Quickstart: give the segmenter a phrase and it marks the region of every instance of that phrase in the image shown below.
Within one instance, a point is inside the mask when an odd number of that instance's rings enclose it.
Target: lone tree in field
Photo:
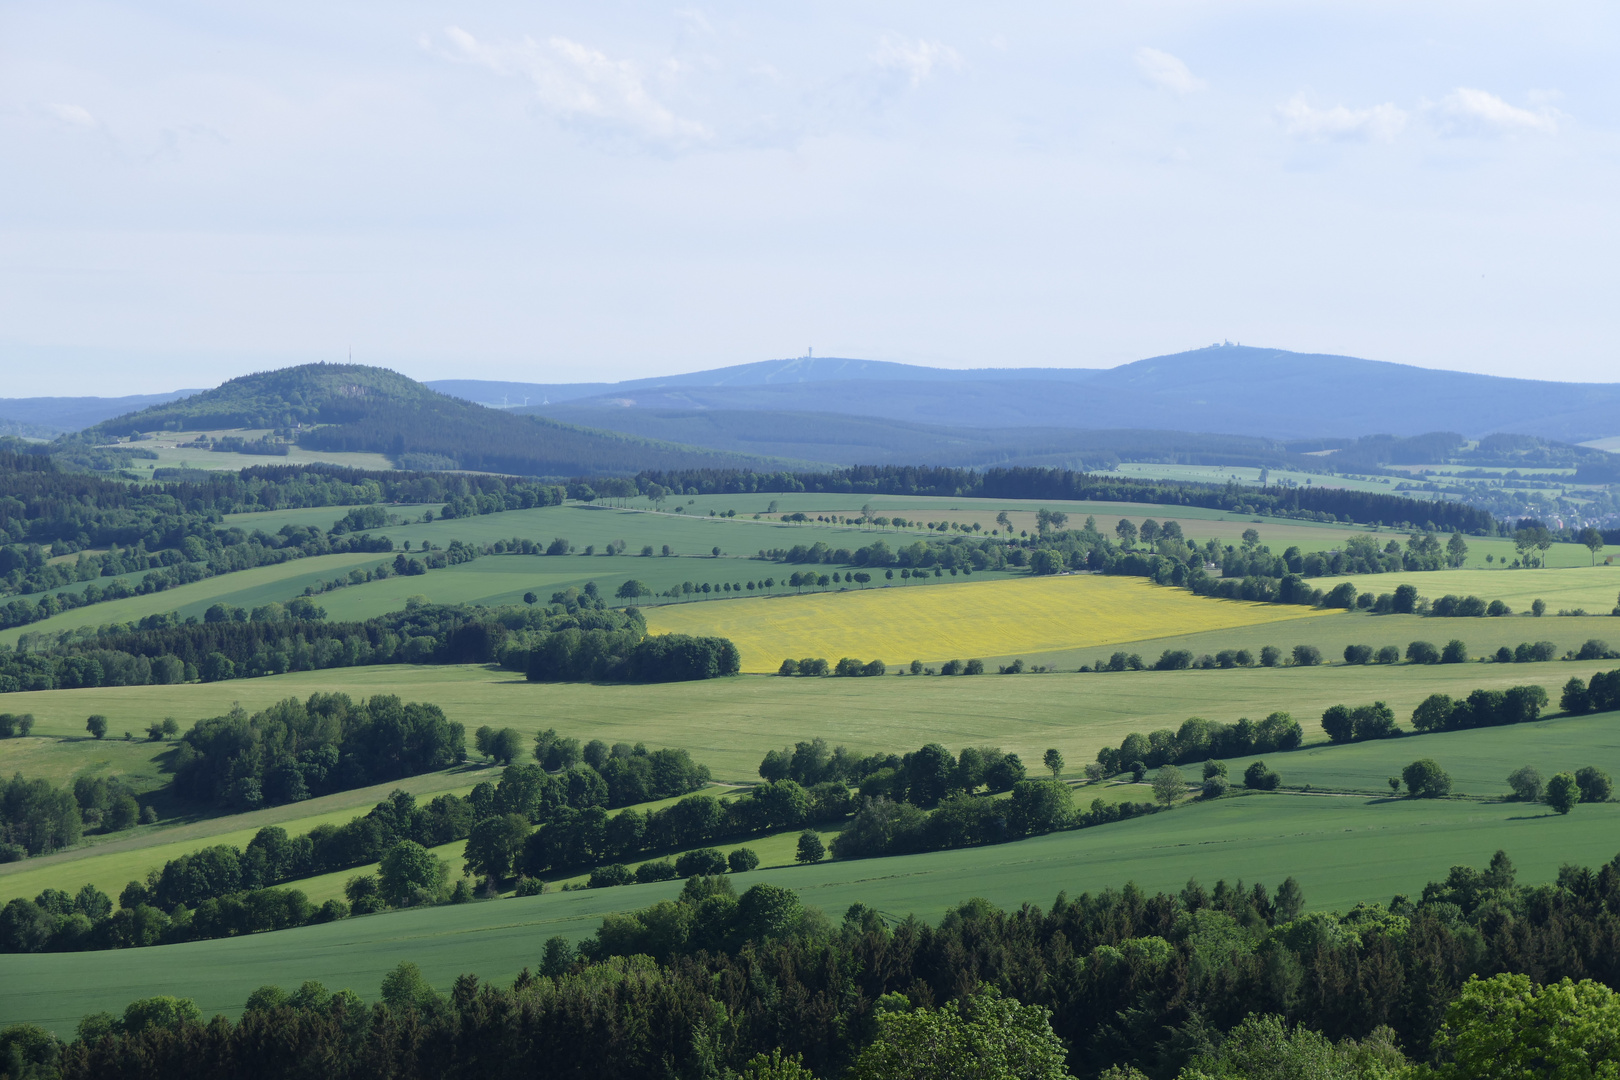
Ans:
[[[1165,765],[1160,767],[1152,785],[1156,800],[1163,805],[1169,806],[1180,796],[1185,793],[1186,783],[1179,769],[1172,765]]]
[[[1540,773],[1533,766],[1524,766],[1510,775],[1507,781],[1517,800],[1525,802],[1535,802],[1540,798],[1543,787],[1543,781]]]
[[[1581,791],[1574,775],[1566,772],[1557,774],[1547,784],[1546,803],[1560,814],[1568,814],[1581,800]]]
[[[1578,541],[1590,549],[1592,557],[1592,565],[1595,565],[1596,556],[1605,546],[1604,537],[1598,529],[1592,526],[1588,526],[1581,531],[1577,537]]]
[[[1263,761],[1255,761],[1245,770],[1244,779],[1245,787],[1254,790],[1274,790],[1280,786],[1280,775],[1267,767]]]
[[[821,861],[825,855],[825,847],[818,834],[811,830],[804,830],[798,840],[796,858],[799,863],[807,865]]]
[[[107,718],[99,713],[91,716],[87,719],[86,730],[98,741],[104,737],[108,728]]]
[[[1612,794],[1612,783],[1610,777],[1603,771],[1588,765],[1576,771],[1574,775],[1581,794],[1581,802],[1607,802]]]
[[[1413,762],[1403,769],[1402,776],[1411,797],[1434,798],[1449,794],[1451,787],[1451,779],[1432,759],[1421,759]]]
[[[1065,765],[1064,756],[1055,748],[1048,748],[1043,756],[1043,763],[1051,772],[1055,780],[1059,777]]]

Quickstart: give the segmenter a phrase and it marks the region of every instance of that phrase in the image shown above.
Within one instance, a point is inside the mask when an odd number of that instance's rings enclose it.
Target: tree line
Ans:
[[[1326,487],[1272,488],[1104,477],[1064,469],[1033,467],[970,469],[898,466],[857,466],[825,472],[762,472],[705,469],[640,472],[635,481],[689,494],[776,493],[829,493],[923,495],[965,498],[1122,502],[1211,508],[1242,513],[1424,528],[1482,534],[1496,532],[1496,523],[1489,513],[1463,503],[1414,499],[1396,495]]]
[[[293,618],[291,604],[282,609],[290,617],[259,619],[221,606],[217,618],[182,622],[171,614],[149,616],[137,624],[109,627],[91,636],[66,635],[54,645],[23,652],[0,650],[0,692],[81,687],[168,684],[195,680],[216,681],[297,671],[391,663],[438,664],[498,663],[515,671],[536,673],[536,682],[567,678],[625,681],[667,681],[735,674],[739,663],[734,646],[723,638],[647,637],[644,619],[638,609],[600,610],[595,606],[487,608],[407,602],[406,609],[361,622],[326,622],[316,618]]]
[[[1415,896],[1306,915],[1304,894],[1290,877],[1275,889],[1224,881],[1151,895],[1132,885],[1004,911],[980,899],[961,903],[935,925],[917,919],[887,920],[858,903],[835,922],[776,886],[758,885],[737,896],[726,879],[694,878],[677,899],[607,919],[579,951],[560,938],[547,942],[509,987],[465,975],[436,992],[410,964],[389,973],[375,1006],[309,982],[293,994],[272,986],[255,990],[241,1019],[205,1021],[186,999],[143,999],[117,1015],[87,1016],[74,1040],[63,1044],[37,1028],[12,1027],[2,1035],[9,1058],[47,1077],[133,1080],[299,1075],[312,1060],[330,1077],[450,1078],[531,1073],[616,1078],[713,1074],[801,1080],[812,1075],[910,1080],[955,1067],[961,1075],[988,1075],[990,1047],[1042,1047],[1034,1076],[1121,1080],[1316,1075],[1358,1080],[1390,1077],[1416,1062],[1415,1080],[1455,1080],[1536,1073],[1549,1053],[1580,1063],[1612,1060],[1620,1024],[1619,969],[1614,951],[1569,945],[1620,936],[1620,859],[1596,868],[1565,866],[1554,884],[1519,885],[1511,861],[1500,851],[1485,868],[1459,866]],[[1033,1023],[982,1004],[1001,999],[1034,1008]]]
[[[199,720],[182,738],[173,765],[173,787],[180,796],[212,807],[240,812],[287,803],[445,768],[465,760],[465,729],[432,703],[404,703],[395,695],[378,695],[356,702],[343,693],[316,693],[303,702],[291,697],[250,716],[238,706],[225,716]]]
[[[480,782],[466,797],[445,793],[420,806],[411,794],[396,790],[366,813],[340,825],[326,823],[295,837],[279,826],[261,828],[244,848],[217,844],[176,857],[126,886],[114,902],[90,886],[76,897],[48,888],[32,901],[19,896],[0,909],[0,952],[68,951],[142,946],[229,936],[328,921],[387,908],[427,903],[464,903],[474,898],[471,881],[454,881],[427,849],[472,837],[476,826],[512,815],[541,825],[573,821],[581,813],[684,795],[709,783],[709,773],[683,750],[649,750],[640,744],[609,747],[595,739],[585,747],[548,729],[536,737],[533,754],[540,764],[509,765],[498,783]],[[304,878],[380,862],[379,872],[349,880],[347,900],[313,905],[300,890],[278,887]],[[493,756],[518,733],[481,729],[480,740]],[[64,806],[72,807],[71,794],[38,781]],[[671,834],[656,820],[648,833],[656,841]],[[480,851],[490,829],[487,824],[469,848]]]
[[[20,773],[7,780],[0,776],[0,864],[75,846],[85,833],[117,832],[129,829],[142,820],[155,820],[150,809],[144,811],[131,788],[116,776],[79,776],[70,787],[59,788],[45,779],[27,780]]]

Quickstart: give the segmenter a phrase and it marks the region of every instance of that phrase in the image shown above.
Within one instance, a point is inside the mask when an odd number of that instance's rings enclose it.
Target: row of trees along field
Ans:
[[[1465,504],[1325,487],[1262,489],[1231,484],[1208,484],[1107,477],[1054,468],[1023,467],[982,470],[908,466],[858,466],[827,472],[772,473],[724,470],[644,471],[635,478],[638,485],[656,484],[666,490],[691,494],[784,493],[832,493],[910,495],[1016,500],[1106,501],[1209,508],[1243,513],[1481,534],[1496,534],[1499,526],[1489,513]]]
[[[1555,883],[1519,885],[1509,857],[1499,851],[1485,868],[1459,866],[1416,896],[1305,915],[1305,896],[1291,877],[1277,886],[1189,882],[1180,892],[1149,895],[1132,885],[1005,912],[981,900],[967,900],[935,926],[913,918],[894,922],[857,903],[835,922],[776,885],[757,884],[739,896],[724,877],[694,877],[675,900],[607,919],[578,950],[561,937],[548,941],[510,987],[463,975],[440,994],[408,963],[389,973],[374,1007],[310,981],[293,993],[271,985],[254,991],[240,1020],[204,1020],[189,999],[159,998],[133,1002],[121,1015],[90,1015],[66,1044],[37,1028],[11,1027],[0,1038],[15,1075],[126,1080],[289,1075],[312,1060],[331,1076],[388,1076],[406,1080],[528,1074],[542,1061],[547,1074],[639,1079],[650,1075],[722,1075],[779,1080],[848,1075],[853,1080],[921,1080],[945,1075],[1142,1080],[1319,1076],[1335,1080],[1474,1080],[1525,1076],[1596,1077],[1620,1054],[1620,953],[1569,945],[1620,937],[1620,860],[1595,868],[1566,866]]]
[[[394,663],[441,664],[497,663],[539,681],[578,679],[659,682],[735,675],[740,662],[734,646],[722,638],[647,635],[644,616],[635,607],[612,610],[588,605],[490,608],[408,602],[405,609],[362,622],[327,623],[308,601],[296,600],[262,619],[223,607],[200,622],[178,620],[172,613],[86,634],[64,634],[52,645],[21,652],[0,648],[0,692],[104,686],[167,684],[193,680],[214,681],[295,671]]]
[[[277,825],[261,829],[244,848],[216,844],[173,859],[125,887],[116,904],[91,886],[75,896],[50,888],[31,901],[17,897],[0,910],[0,952],[64,951],[142,946],[241,934],[336,919],[385,907],[471,900],[471,882],[456,883],[426,849],[467,839],[469,858],[490,858],[489,839],[514,819],[546,828],[554,823],[577,832],[581,821],[601,824],[606,809],[683,796],[708,784],[709,773],[683,751],[591,742],[584,747],[547,729],[536,737],[533,754],[541,764],[509,764],[498,783],[480,782],[466,797],[443,793],[421,807],[411,795],[398,789],[368,812],[342,825],[324,824],[295,837]],[[635,839],[627,851],[687,844],[690,807],[644,815],[629,811],[613,819],[619,837],[631,825]],[[276,886],[381,861],[378,877],[349,882],[349,901],[312,905],[300,891]],[[482,729],[476,741],[495,760],[517,752],[523,741],[515,731]],[[245,755],[254,768],[265,739],[275,744],[292,733],[268,724],[254,733],[259,741],[222,763],[235,768]],[[72,805],[84,783],[67,793],[35,780],[26,794]],[[25,812],[14,821],[9,789],[0,786],[5,828],[31,825],[39,814]],[[336,705],[325,695],[303,706],[305,728],[316,713],[328,724]],[[380,714],[371,723],[385,722],[388,703],[373,699],[361,706]],[[300,704],[288,701],[277,711],[284,721]],[[416,734],[405,731],[402,744],[415,750]],[[565,833],[554,830],[548,838],[555,845]]]
[[[1443,542],[1432,533],[1414,533],[1402,544],[1393,538],[1381,546],[1371,534],[1349,538],[1341,551],[1303,554],[1296,545],[1277,555],[1263,544],[1258,529],[1246,529],[1240,545],[1222,545],[1212,539],[1200,545],[1186,541],[1179,522],[1145,521],[1141,527],[1121,518],[1111,537],[1089,516],[1078,530],[1067,528],[1067,514],[1043,510],[1037,535],[1023,538],[970,537],[922,538],[893,550],[883,539],[857,548],[834,548],[823,541],[761,551],[760,557],[791,564],[835,564],[867,568],[889,575],[950,574],[1021,569],[1039,575],[1085,570],[1151,578],[1158,583],[1186,587],[1198,594],[1248,600],[1370,610],[1380,614],[1497,615],[1510,613],[1506,606],[1469,603],[1474,598],[1444,597],[1432,605],[1410,584],[1402,584],[1389,593],[1359,592],[1354,584],[1344,581],[1328,590],[1312,587],[1305,579],[1309,576],[1439,570],[1460,564],[1467,554],[1467,543],[1458,532]]]

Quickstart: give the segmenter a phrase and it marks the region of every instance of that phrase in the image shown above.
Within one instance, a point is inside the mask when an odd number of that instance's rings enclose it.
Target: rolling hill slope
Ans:
[[[387,369],[345,364],[313,364],[245,376],[186,398],[147,408],[95,425],[69,438],[73,443],[92,444],[131,434],[159,430],[279,429],[293,437],[301,447],[336,452],[384,453],[404,467],[461,469],[529,475],[632,474],[645,468],[781,468],[787,463],[751,455],[711,451],[575,426],[538,416],[520,416],[449,397]]]

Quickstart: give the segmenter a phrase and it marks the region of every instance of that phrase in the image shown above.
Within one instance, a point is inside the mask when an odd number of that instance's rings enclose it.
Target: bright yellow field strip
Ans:
[[[785,657],[884,659],[891,664],[1046,652],[1312,617],[1323,612],[1301,607],[1208,599],[1134,578],[1075,575],[983,583],[876,588],[812,595],[715,601],[645,609],[650,631],[726,636],[739,647],[744,673],[774,672]]]

